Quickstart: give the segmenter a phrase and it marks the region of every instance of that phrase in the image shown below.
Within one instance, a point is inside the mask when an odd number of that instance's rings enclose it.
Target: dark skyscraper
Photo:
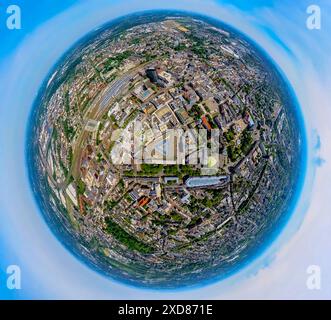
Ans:
[[[152,83],[158,83],[159,79],[158,74],[155,68],[150,68],[146,70],[146,74],[148,78],[149,78]]]

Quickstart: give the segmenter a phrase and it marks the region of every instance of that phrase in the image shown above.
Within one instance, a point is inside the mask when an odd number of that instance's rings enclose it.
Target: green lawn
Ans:
[[[109,218],[105,220],[107,225],[106,231],[119,241],[128,247],[128,249],[140,252],[140,253],[149,254],[153,252],[154,251],[152,247],[144,243],[137,239],[133,236],[128,233],[121,227],[112,220],[112,219]]]

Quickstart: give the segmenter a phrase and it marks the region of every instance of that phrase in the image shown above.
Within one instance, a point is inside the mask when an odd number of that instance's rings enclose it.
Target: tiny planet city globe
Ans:
[[[68,250],[92,268],[110,278],[134,286],[165,289],[196,286],[226,278],[251,261],[255,255],[271,243],[289,217],[295,202],[301,174],[303,140],[301,119],[296,102],[287,83],[263,50],[242,34],[221,22],[208,17],[174,11],[155,11],[135,14],[117,19],[90,33],[73,46],[57,63],[42,86],[33,108],[28,131],[27,160],[31,184],[40,210],[52,231]]]

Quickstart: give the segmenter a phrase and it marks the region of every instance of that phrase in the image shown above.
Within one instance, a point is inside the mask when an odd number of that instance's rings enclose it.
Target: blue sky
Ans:
[[[73,0],[57,1],[51,0],[47,0],[39,1],[37,5],[36,2],[32,1],[19,0],[15,1],[6,0],[1,2],[0,9],[1,7],[0,20],[2,24],[0,29],[0,33],[2,44],[1,49],[0,49],[2,53],[7,53],[19,44],[27,33],[32,31],[42,23],[60,12],[77,3],[77,1]],[[22,30],[13,32],[4,27],[7,16],[6,10],[7,6],[12,4],[17,5],[21,8],[22,12],[23,22],[23,26]]]
[[[306,10],[311,1],[236,0],[212,1],[207,0],[147,1],[141,0],[115,1],[106,0],[82,1],[65,0],[67,1],[45,0],[38,3],[32,0],[15,1],[22,9],[22,31],[10,31],[5,29],[5,7],[13,2],[6,1],[0,5],[0,153],[0,296],[6,298],[175,298],[286,298],[291,297],[318,298],[331,297],[331,277],[325,272],[325,286],[319,292],[312,292],[305,289],[306,265],[319,264],[325,270],[331,270],[331,257],[322,253],[330,249],[324,244],[331,242],[330,234],[331,222],[328,214],[330,193],[329,189],[331,140],[329,126],[331,115],[330,100],[331,72],[329,35],[331,30],[331,6],[328,0],[313,1],[322,7],[322,30],[309,31],[304,25],[307,17]],[[306,121],[309,149],[309,168],[304,192],[293,216],[282,234],[266,252],[238,274],[222,282],[203,289],[181,292],[156,293],[127,287],[103,278],[72,257],[52,234],[41,217],[35,205],[29,185],[24,160],[24,137],[27,120],[37,91],[54,62],[77,40],[89,31],[118,16],[131,12],[154,8],[164,8],[187,9],[216,17],[242,31],[263,47],[287,76],[297,95]],[[5,270],[9,264],[18,264],[22,270],[22,291],[8,291],[5,286]],[[320,147],[315,148],[318,135],[320,139]],[[326,161],[318,162],[315,158],[321,158]]]

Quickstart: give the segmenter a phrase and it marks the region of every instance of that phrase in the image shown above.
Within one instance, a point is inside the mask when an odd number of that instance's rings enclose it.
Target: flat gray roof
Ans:
[[[218,185],[223,183],[228,180],[228,176],[206,176],[204,177],[192,177],[187,179],[186,182],[186,186],[189,187],[193,188],[196,187],[205,187]]]

